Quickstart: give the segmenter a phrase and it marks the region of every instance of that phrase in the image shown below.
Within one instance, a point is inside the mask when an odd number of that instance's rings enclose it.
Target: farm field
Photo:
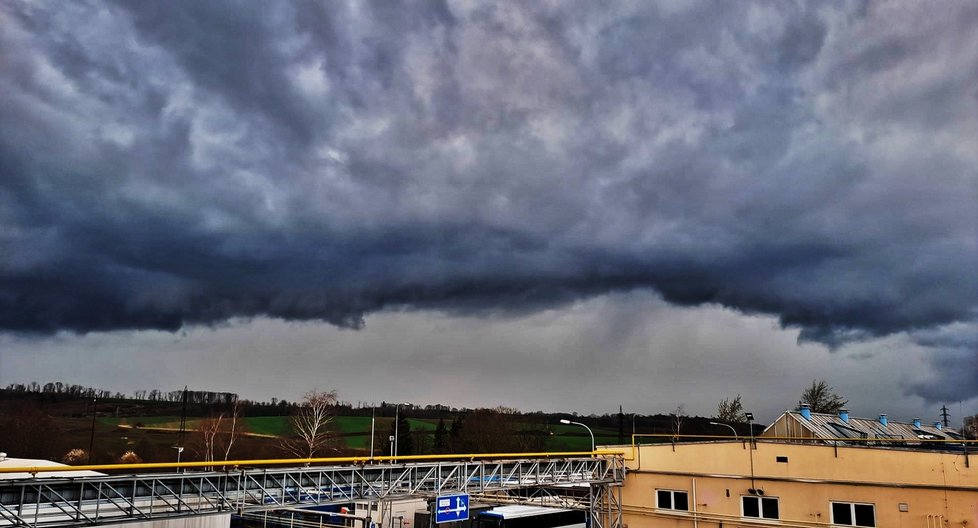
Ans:
[[[336,416],[331,423],[331,429],[336,432],[340,448],[359,450],[369,449],[370,443],[371,418],[366,416]],[[549,424],[546,429],[550,434],[545,446],[548,451],[589,451],[591,439],[586,430],[576,425],[558,424]],[[140,416],[123,418],[105,417],[99,419],[100,423],[107,426],[175,431],[180,428],[180,416]],[[285,416],[244,417],[244,431],[258,435],[277,436],[286,436],[289,431],[289,418]],[[382,449],[394,420],[390,417],[377,417],[374,424],[376,438],[375,449]],[[412,432],[425,431],[431,440],[439,420],[408,418]],[[618,443],[617,431],[606,428],[593,428],[597,445]],[[199,427],[200,419],[187,419],[186,426],[187,431],[194,431]],[[450,426],[450,421],[446,419],[446,426]]]

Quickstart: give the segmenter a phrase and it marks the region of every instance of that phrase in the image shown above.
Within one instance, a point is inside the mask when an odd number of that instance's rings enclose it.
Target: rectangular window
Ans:
[[[875,527],[875,508],[873,504],[848,503],[844,502],[831,502],[832,524],[846,526]]]
[[[748,517],[770,519],[779,519],[779,504],[777,498],[771,497],[742,496],[742,509],[744,517]]]
[[[688,511],[688,495],[686,491],[668,490],[660,489],[656,491],[656,507],[662,509],[667,509],[683,511]]]

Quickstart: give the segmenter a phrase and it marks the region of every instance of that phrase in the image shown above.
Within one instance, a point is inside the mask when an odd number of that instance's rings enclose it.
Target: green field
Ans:
[[[253,433],[280,436],[287,434],[289,425],[287,417],[275,416],[267,416],[263,417],[245,417],[246,430]]]
[[[330,427],[336,433],[344,446],[353,449],[368,449],[370,444],[371,416],[338,416],[333,418]],[[550,434],[546,444],[547,451],[586,451],[590,449],[590,437],[585,429],[576,425],[558,424],[547,424],[546,429]],[[146,416],[121,418],[111,417],[99,418],[100,423],[111,426],[126,425],[134,426],[138,424],[148,428],[158,428],[179,429],[181,419],[177,416]],[[289,433],[289,418],[285,416],[244,417],[245,428],[247,432],[265,435],[283,436]],[[376,442],[383,443],[388,435],[394,420],[392,417],[379,417],[375,419]],[[617,432],[607,428],[593,428],[596,444],[616,444],[618,440]],[[437,427],[438,420],[429,420],[408,418],[412,432],[423,431],[432,435]],[[197,429],[200,418],[187,419],[187,430]],[[383,445],[375,445],[375,449],[383,449]],[[540,426],[535,424],[526,426],[535,428]],[[446,421],[446,427],[450,427],[450,421]]]

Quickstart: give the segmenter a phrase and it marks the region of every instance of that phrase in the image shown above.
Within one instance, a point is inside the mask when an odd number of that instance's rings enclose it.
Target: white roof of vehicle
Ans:
[[[567,509],[543,507],[538,506],[516,505],[508,505],[506,506],[500,506],[481,513],[484,514],[498,516],[505,518],[513,518],[559,512],[572,511]]]

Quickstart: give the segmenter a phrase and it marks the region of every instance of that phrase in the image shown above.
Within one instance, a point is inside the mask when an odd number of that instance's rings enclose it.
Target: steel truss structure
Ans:
[[[451,493],[483,495],[529,488],[546,488],[557,494],[565,488],[569,495],[580,492],[582,485],[588,490],[588,504],[595,517],[603,517],[594,526],[601,528],[617,528],[621,526],[620,489],[624,479],[624,465],[621,457],[477,460],[285,468],[242,468],[226,471],[63,478],[41,478],[0,481],[0,527],[42,527],[92,525],[224,513],[289,508],[301,505],[343,504],[356,500],[383,500],[415,496],[430,497]]]

